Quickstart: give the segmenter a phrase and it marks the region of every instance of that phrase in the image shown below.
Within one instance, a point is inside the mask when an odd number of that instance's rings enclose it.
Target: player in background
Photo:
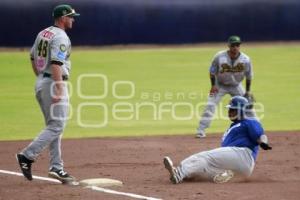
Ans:
[[[241,40],[239,36],[230,36],[228,40],[228,45],[229,49],[218,52],[214,57],[209,72],[210,75],[211,87],[208,99],[208,102],[205,108],[198,126],[196,133],[196,138],[202,138],[206,136],[205,129],[209,127],[212,119],[214,115],[216,107],[219,103],[224,95],[229,94],[232,96],[238,95],[247,97],[252,96],[250,93],[251,81],[253,74],[252,65],[249,57],[245,54],[240,51]],[[248,117],[255,117],[254,109],[253,111],[252,109],[247,112]],[[246,76],[246,92],[241,83]]]
[[[71,64],[69,59],[71,51],[71,42],[65,31],[72,28],[75,16],[80,16],[70,5],[58,5],[53,9],[54,26],[51,26],[41,31],[37,36],[30,53],[31,61],[33,70],[36,76],[38,76],[35,87],[36,97],[44,116],[46,127],[29,145],[16,155],[20,167],[23,174],[28,180],[32,180],[32,176],[31,167],[33,163],[44,149],[49,147],[50,155],[50,166],[48,175],[59,180],[63,183],[73,182],[74,178],[64,171],[63,165],[63,161],[61,157],[61,137],[65,126],[68,113],[69,103],[69,99],[67,87],[64,81],[68,80],[71,67]]]
[[[183,160],[178,167],[174,167],[172,161],[169,157],[165,157],[163,161],[166,169],[167,169],[170,175],[170,179],[172,183],[177,184],[186,179],[193,179],[205,181],[212,181],[216,183],[223,183],[228,181],[236,174],[248,177],[252,174],[259,149],[259,145],[263,150],[271,150],[272,148],[268,143],[268,139],[264,132],[261,123],[255,119],[249,119],[245,117],[246,108],[248,104],[248,100],[241,96],[234,96],[231,100],[228,106],[228,115],[231,121],[233,122],[223,136],[220,149],[218,148],[208,151],[199,152]]]

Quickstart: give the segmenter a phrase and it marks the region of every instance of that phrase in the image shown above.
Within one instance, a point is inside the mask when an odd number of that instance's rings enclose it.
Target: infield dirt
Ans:
[[[277,132],[268,134],[270,142],[273,147],[272,151],[260,151],[253,174],[249,179],[237,178],[226,184],[217,184],[205,182],[186,182],[176,185],[170,183],[168,174],[162,163],[163,156],[169,155],[177,165],[181,160],[194,153],[218,147],[221,138],[220,134],[212,135],[202,140],[194,138],[193,135],[181,136],[130,137],[122,138],[76,139],[63,140],[62,148],[66,171],[80,179],[95,178],[110,178],[120,180],[124,183],[123,187],[110,188],[115,190],[164,199],[176,199],[189,200],[196,199],[225,200],[253,200],[263,199],[282,200],[298,200],[300,196],[300,132]],[[107,194],[89,190],[79,187],[73,187],[35,180],[31,182],[27,181],[22,177],[0,174],[0,200],[12,200],[17,199],[28,200],[49,199],[58,200],[101,199],[105,200],[116,199],[133,199],[122,196]],[[31,141],[12,142],[0,142],[0,169],[19,172],[19,168],[15,159],[15,154],[27,145]],[[33,165],[33,175],[47,176],[48,166],[48,153],[46,150]]]

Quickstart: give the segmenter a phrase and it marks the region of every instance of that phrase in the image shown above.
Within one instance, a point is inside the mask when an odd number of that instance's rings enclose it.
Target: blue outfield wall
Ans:
[[[300,0],[67,0],[63,1],[51,0],[0,0],[0,22],[1,26],[0,37],[0,46],[31,46],[37,33],[42,29],[53,24],[53,20],[51,15],[53,7],[59,3],[67,3],[72,5],[81,15],[76,21],[74,25],[74,29],[69,32],[73,45],[100,45],[123,44],[175,44],[209,42],[218,42],[226,40],[229,35],[233,34],[237,34],[247,41],[280,41],[300,40]]]

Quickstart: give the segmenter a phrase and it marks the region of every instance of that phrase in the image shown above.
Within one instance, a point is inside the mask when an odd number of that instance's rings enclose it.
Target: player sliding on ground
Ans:
[[[223,183],[229,181],[235,174],[239,174],[248,177],[252,174],[259,148],[260,147],[265,150],[271,150],[272,148],[268,143],[267,137],[264,133],[262,126],[256,119],[246,119],[245,114],[248,103],[247,99],[241,96],[234,96],[226,107],[228,108],[228,115],[231,121],[233,122],[225,133],[222,139],[221,147],[211,150],[197,153],[183,160],[178,167],[174,167],[172,161],[169,157],[165,157],[163,161],[166,169],[170,172],[170,179],[172,183],[177,184],[186,179],[194,179],[206,181],[212,181],[216,183]]]

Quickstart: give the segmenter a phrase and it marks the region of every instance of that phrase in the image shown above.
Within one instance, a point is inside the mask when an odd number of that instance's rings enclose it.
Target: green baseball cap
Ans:
[[[239,36],[234,35],[229,37],[228,42],[230,45],[233,44],[241,44],[241,40]]]
[[[76,16],[80,16],[80,14],[75,12],[75,11],[71,6],[66,4],[64,4],[56,6],[53,10],[53,14],[52,14],[55,19],[60,17],[67,16],[75,17]]]

